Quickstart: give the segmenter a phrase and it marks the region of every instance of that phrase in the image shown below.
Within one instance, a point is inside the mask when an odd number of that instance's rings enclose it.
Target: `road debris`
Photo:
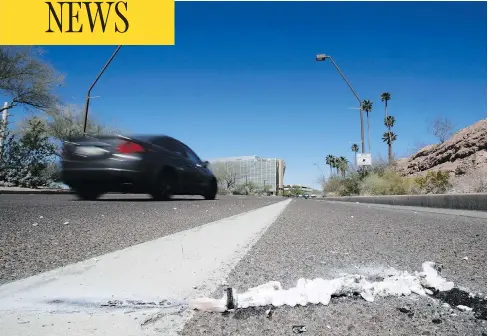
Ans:
[[[298,334],[299,334],[303,333],[307,331],[306,327],[303,325],[296,325],[292,327],[292,329],[293,333]]]
[[[397,308],[397,310],[398,310],[402,313],[407,314],[408,317],[412,318],[414,315],[414,311],[413,313],[410,309],[402,307],[401,308]]]
[[[464,311],[471,311],[474,309],[463,305],[459,305],[457,306],[456,306],[459,310]]]
[[[475,295],[466,291],[456,288],[450,289],[452,290],[441,292],[436,290],[432,297],[440,300],[441,302],[449,304],[451,307],[455,307],[462,306],[470,308],[470,310],[464,310],[467,311],[474,311],[474,315],[476,319],[487,320],[487,302],[486,298],[482,295]],[[459,309],[462,310],[463,308]]]
[[[454,283],[447,280],[438,275],[443,266],[432,262],[426,262],[422,264],[423,271],[410,274],[405,271],[392,270],[380,281],[369,282],[367,278],[360,275],[354,274],[328,280],[320,278],[312,280],[300,278],[296,287],[286,290],[282,288],[280,282],[272,281],[250,289],[246,292],[239,294],[232,288],[227,288],[222,299],[204,298],[191,299],[189,306],[192,309],[215,312],[224,312],[230,310],[271,305],[277,307],[285,305],[293,307],[299,305],[304,306],[310,303],[328,305],[333,296],[348,296],[359,295],[368,302],[372,302],[376,296],[380,297],[395,296],[408,296],[412,294],[427,296],[427,292],[439,292],[448,291],[454,289]]]

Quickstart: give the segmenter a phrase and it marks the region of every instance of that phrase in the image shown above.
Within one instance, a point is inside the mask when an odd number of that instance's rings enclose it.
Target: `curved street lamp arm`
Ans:
[[[336,69],[339,73],[350,89],[354,95],[357,99],[361,106],[362,106],[362,102],[360,98],[351,85],[345,76],[340,69],[331,56],[326,57],[329,58],[333,64]]]
[[[94,87],[104,72],[110,64],[122,46],[123,45],[119,45],[114,52],[94,81],[90,87],[87,92],[85,107],[84,115],[84,119],[83,134],[86,135],[87,124],[88,118],[88,113],[90,97],[91,91]]]

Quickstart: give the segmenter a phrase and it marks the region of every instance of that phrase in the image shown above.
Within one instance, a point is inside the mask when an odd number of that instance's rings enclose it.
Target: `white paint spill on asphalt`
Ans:
[[[121,335],[127,336],[146,335],[175,336],[194,312],[186,308],[189,298],[211,295],[226,278],[232,269],[276,219],[292,200],[281,202],[131,247],[68,266],[0,286],[0,323],[3,334],[10,336],[75,336],[98,335],[102,336]],[[100,307],[109,301],[126,302],[144,301],[153,307],[139,306],[135,303],[120,307],[116,304],[108,307]],[[180,253],[183,245],[184,256]]]
[[[287,305],[293,307],[299,305],[304,306],[310,303],[328,305],[332,297],[342,295],[351,296],[357,293],[368,302],[372,302],[376,296],[382,297],[393,296],[407,296],[413,294],[424,296],[433,293],[427,288],[431,288],[441,291],[448,291],[454,288],[454,283],[448,281],[439,275],[434,262],[425,262],[421,265],[424,271],[411,274],[405,271],[389,270],[381,281],[371,282],[361,275],[355,274],[346,275],[329,280],[320,278],[310,280],[302,278],[298,280],[296,287],[284,290],[279,282],[273,281],[251,288],[245,293],[238,294],[234,291],[230,302],[233,302],[236,308],[245,308],[272,305],[276,307]],[[190,303],[190,308],[198,310],[214,312],[223,312],[229,309],[226,293],[220,300],[206,297],[194,299]]]

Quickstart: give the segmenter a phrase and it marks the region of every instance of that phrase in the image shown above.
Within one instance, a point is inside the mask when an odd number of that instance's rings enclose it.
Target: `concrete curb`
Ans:
[[[356,196],[334,197],[327,197],[321,198],[318,200],[329,201],[351,202],[366,203],[371,203],[392,205],[425,207],[455,209],[482,211],[487,211],[487,194],[475,193],[477,194],[447,194],[425,195],[409,195],[375,196]]]
[[[74,193],[70,190],[63,190],[43,189],[33,189],[19,190],[11,189],[13,190],[5,189],[0,189],[0,194],[20,194],[18,195],[25,194],[34,194],[38,195],[57,194],[71,194]]]

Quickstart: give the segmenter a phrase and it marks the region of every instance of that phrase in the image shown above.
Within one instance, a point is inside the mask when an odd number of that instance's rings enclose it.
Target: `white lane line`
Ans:
[[[111,253],[105,255],[0,286],[0,327],[6,335],[13,336],[118,335],[151,335],[155,334],[174,335],[181,329],[193,313],[184,306],[174,308],[173,303],[185,303],[191,298],[211,295],[225,280],[232,269],[277,218],[291,201],[287,200],[255,210]],[[138,300],[158,302],[165,300],[171,303],[169,309],[153,309],[134,306],[121,308],[100,308],[100,304],[111,300]],[[144,323],[152,318],[152,322]]]

